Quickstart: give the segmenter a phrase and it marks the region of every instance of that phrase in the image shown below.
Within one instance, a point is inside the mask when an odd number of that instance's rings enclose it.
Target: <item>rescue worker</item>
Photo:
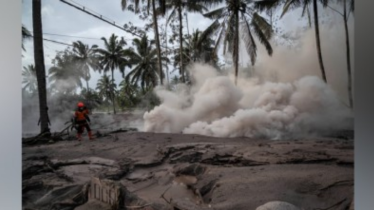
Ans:
[[[90,126],[89,127],[90,120],[89,115],[88,117],[89,112],[88,110],[82,102],[79,102],[77,106],[78,106],[77,110],[75,112],[74,119],[74,123],[77,129],[77,138],[80,142],[82,139],[82,135],[84,131],[84,128],[86,128],[88,133],[89,139],[92,140],[94,139]]]

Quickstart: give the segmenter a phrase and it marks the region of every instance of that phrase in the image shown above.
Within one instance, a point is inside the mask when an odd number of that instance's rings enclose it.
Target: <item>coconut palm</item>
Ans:
[[[170,11],[170,14],[168,18],[168,22],[172,19],[178,17],[179,27],[179,48],[180,52],[179,54],[180,56],[179,69],[182,79],[183,82],[186,82],[185,78],[183,52],[183,11],[185,10],[189,12],[202,13],[207,10],[206,6],[211,6],[223,1],[219,0],[221,1],[214,0],[208,1],[201,0],[203,1],[192,0],[188,1],[182,0],[168,0],[170,1],[166,1],[165,7],[165,11]]]
[[[113,80],[110,79],[109,76],[108,76],[104,74],[98,81],[96,89],[98,91],[98,95],[106,102],[111,102],[113,106],[113,113],[115,113],[116,112],[115,108],[114,94],[116,94],[116,85]]]
[[[47,100],[45,70],[44,58],[42,30],[42,25],[41,4],[41,0],[33,0],[32,5],[33,26],[34,40],[33,38],[34,44],[34,61],[37,79],[38,85],[39,103],[40,121],[40,125],[41,133],[45,133],[49,134],[50,133],[48,124],[49,120],[47,109]]]
[[[143,90],[147,87],[155,87],[157,84],[157,78],[164,75],[159,75],[159,72],[155,70],[157,67],[157,51],[148,39],[146,35],[145,35],[140,39],[137,38],[133,39],[133,44],[137,50],[131,49],[126,50],[125,54],[129,57],[129,63],[135,66],[126,77],[127,81],[134,85],[140,81],[140,85]],[[163,65],[167,65],[165,63],[170,61],[165,57],[161,57],[161,60],[165,62]]]
[[[27,67],[23,67],[23,69],[22,73],[23,79],[22,83],[24,86],[23,85],[23,90],[27,90],[32,93],[34,93],[36,92],[38,87],[36,73],[35,67],[32,65],[28,65]]]
[[[59,92],[64,93],[73,93],[78,87],[82,87],[81,79],[85,76],[84,72],[80,71],[79,67],[75,61],[75,57],[73,53],[68,49],[64,50],[66,51],[58,52],[56,56],[52,61],[53,65],[49,70],[49,80],[51,83],[51,87]]]
[[[317,53],[319,64],[321,71],[323,80],[327,83],[327,80],[324,65],[322,56],[321,47],[319,27],[318,2],[320,2],[324,7],[328,7],[329,0],[263,0],[255,3],[257,8],[261,10],[268,10],[278,6],[283,5],[283,11],[281,15],[281,19],[288,11],[302,7],[303,9],[302,15],[303,17],[306,12],[308,14],[309,24],[311,25],[309,9],[309,5],[312,4],[313,8],[313,12],[315,29],[316,45],[317,49]]]
[[[104,72],[111,71],[112,79],[113,83],[115,81],[114,78],[114,71],[115,69],[119,69],[121,71],[123,79],[125,76],[125,66],[129,66],[128,62],[124,56],[124,48],[123,48],[126,44],[126,43],[122,37],[120,40],[117,40],[118,37],[116,35],[112,34],[108,40],[107,39],[103,37],[102,39],[104,42],[104,49],[99,48],[94,50],[94,51],[98,53],[98,59],[101,67],[103,67]],[[112,101],[114,101],[115,95],[113,92],[112,97]],[[115,105],[113,102],[113,109],[115,115],[115,109]]]
[[[350,50],[349,35],[348,26],[348,22],[349,16],[352,11],[353,14],[354,10],[354,0],[348,0],[350,1],[344,0],[338,0],[339,3],[343,4],[343,12],[341,12],[329,6],[328,7],[342,16],[344,25],[346,41],[346,51],[347,63],[348,83],[348,84],[349,104],[352,109],[353,107],[353,102],[352,83],[352,76],[351,67]],[[349,6],[349,9],[346,7]]]
[[[253,36],[253,31],[258,38],[265,47],[269,55],[271,56],[273,52],[272,46],[269,41],[273,33],[271,26],[267,21],[254,10],[253,5],[254,1],[250,0],[226,0],[226,5],[222,7],[204,14],[205,17],[216,20],[216,21],[211,24],[217,24],[218,20],[222,20],[218,28],[220,31],[218,36],[217,45],[223,42],[224,46],[223,50],[225,55],[227,49],[232,55],[235,68],[235,85],[237,82],[239,59],[239,29],[242,28],[242,37],[244,41],[246,50],[250,57],[252,65],[254,66],[257,55],[257,46]]]
[[[139,93],[139,92],[137,84],[132,84],[127,81],[125,79],[118,85],[120,86],[119,95],[118,100],[119,98],[119,103],[123,106],[129,106],[127,107],[135,106],[139,101],[139,97],[138,99]]]
[[[90,69],[97,70],[101,69],[95,52],[95,51],[98,47],[97,45],[93,45],[90,47],[80,41],[75,41],[77,42],[73,42],[73,50],[72,48],[73,56],[75,61],[78,66],[77,68],[82,71],[84,75],[83,77],[86,82],[86,87],[88,91],[89,89],[88,81],[91,79]]]
[[[200,62],[209,63],[213,65],[217,62],[218,58],[214,49],[214,41],[211,37],[213,36],[215,31],[219,25],[217,21],[216,24],[212,25],[205,30],[201,31],[197,29],[192,34],[185,37],[184,42],[183,56],[185,63],[194,62]],[[179,49],[177,49],[176,54],[174,60],[175,61],[174,66],[178,64],[180,60]]]
[[[158,63],[157,67],[159,71],[159,75],[161,75],[163,75],[161,55],[161,51],[159,34],[158,25],[158,21],[157,17],[158,13],[160,14],[164,14],[165,12],[165,4],[166,0],[157,0],[159,7],[158,11],[157,12],[156,5],[156,0],[147,0],[147,11],[149,14],[150,8],[151,5],[152,7],[152,13],[153,25],[155,36]],[[137,14],[140,1],[140,0],[133,0],[135,4],[135,11]],[[126,9],[128,0],[121,0],[122,8],[124,10]],[[161,85],[163,85],[163,77],[161,76],[160,81]],[[146,0],[142,0],[143,4]]]

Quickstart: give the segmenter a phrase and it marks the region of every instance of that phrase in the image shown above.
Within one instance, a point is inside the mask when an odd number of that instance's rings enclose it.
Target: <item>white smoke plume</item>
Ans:
[[[346,106],[347,96],[346,87],[347,83],[345,50],[343,25],[335,27],[322,27],[321,34],[325,37],[331,33],[338,34],[333,38],[322,38],[322,49],[328,80],[327,84],[321,80],[316,51],[313,29],[307,30],[300,41],[298,49],[291,50],[277,45],[273,57],[268,57],[263,49],[259,51],[259,61],[255,68],[255,74],[248,77],[239,74],[238,85],[234,85],[233,69],[229,69],[230,75],[220,75],[216,69],[207,65],[195,64],[189,70],[194,82],[190,89],[182,85],[175,91],[170,91],[160,88],[155,91],[163,104],[144,114],[144,131],[155,132],[197,134],[219,137],[233,137],[244,136],[252,138],[264,138],[277,139],[315,135],[321,135],[340,130],[353,130],[353,112]]]

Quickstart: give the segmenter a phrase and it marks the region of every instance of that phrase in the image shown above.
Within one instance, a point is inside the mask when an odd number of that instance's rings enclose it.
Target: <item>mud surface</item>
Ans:
[[[300,209],[311,210],[323,209],[338,210],[348,209],[353,201],[353,140],[327,138],[273,141],[269,140],[253,140],[245,138],[225,139],[194,135],[135,133],[117,133],[90,141],[85,137],[84,141],[63,141],[47,144],[23,147],[23,209],[81,209],[181,209],[252,210],[271,201],[280,201],[289,203]],[[120,206],[90,198],[89,194],[92,178],[110,181],[120,186],[118,191],[124,199]]]

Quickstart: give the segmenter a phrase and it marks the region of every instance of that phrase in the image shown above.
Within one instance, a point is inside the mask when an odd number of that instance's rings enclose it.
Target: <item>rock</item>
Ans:
[[[267,203],[264,203],[266,204],[260,206],[255,209],[258,210],[303,210],[297,207],[292,204],[286,202],[280,201],[271,201]]]
[[[185,175],[194,176],[198,176],[204,173],[206,169],[206,167],[202,166],[199,164],[192,164],[184,168],[177,170],[176,174],[179,175]]]

